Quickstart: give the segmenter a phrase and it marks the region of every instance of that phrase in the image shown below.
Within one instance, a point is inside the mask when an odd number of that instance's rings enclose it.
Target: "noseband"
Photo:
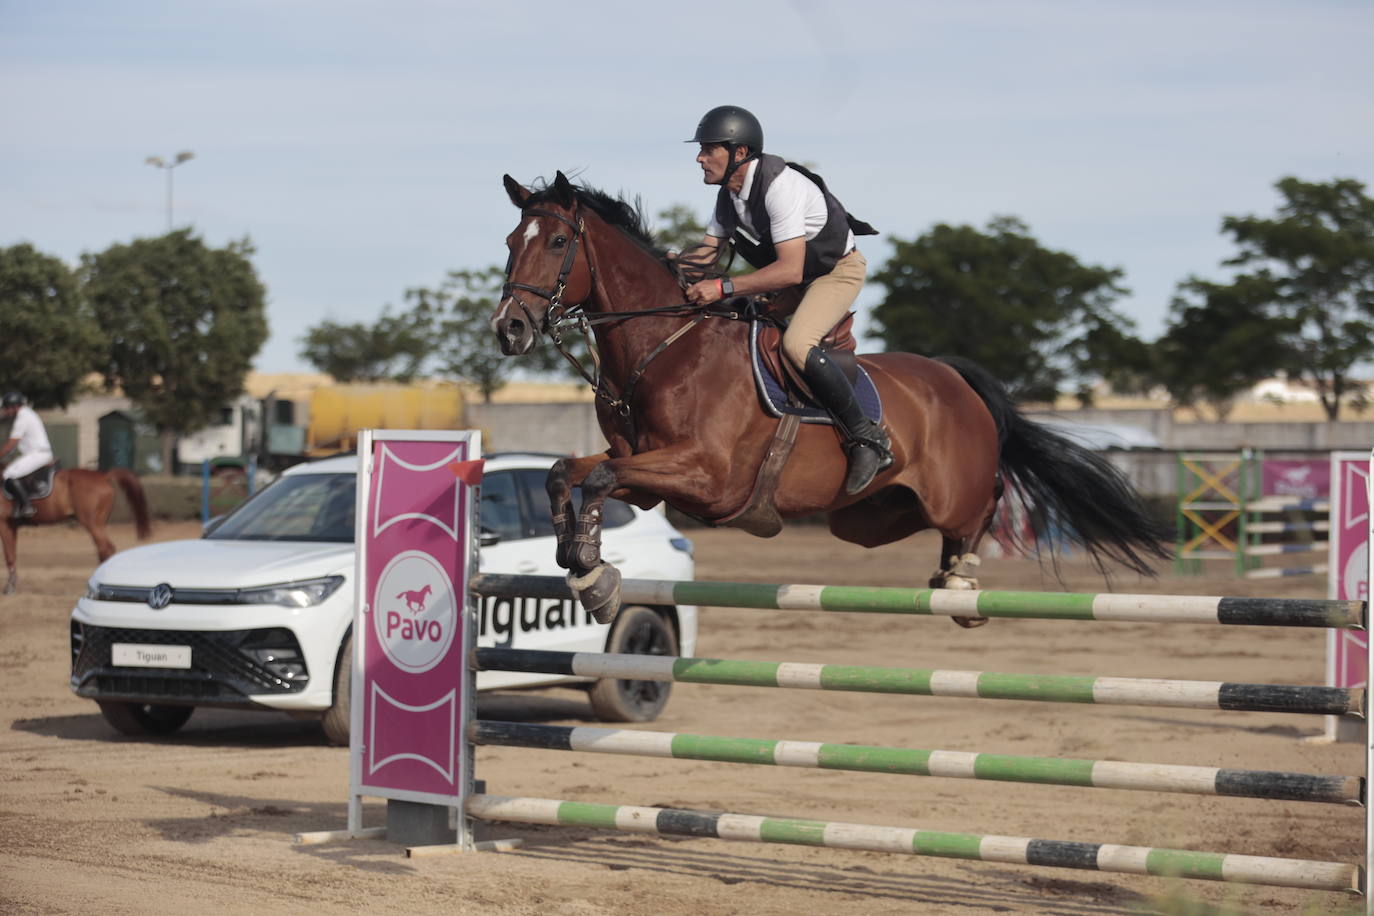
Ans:
[[[508,257],[501,297],[513,299],[525,313],[532,327],[537,327],[543,334],[558,325],[566,310],[561,301],[567,281],[575,262],[579,243],[584,233],[584,221],[580,211],[575,212],[576,221],[546,209],[532,208],[524,211],[527,215],[553,218],[569,226],[573,233],[554,287],[549,289],[534,286],[529,284],[513,282],[510,278],[513,266],[514,254]],[[543,321],[536,321],[528,304],[517,295],[516,290],[529,292],[549,302]]]

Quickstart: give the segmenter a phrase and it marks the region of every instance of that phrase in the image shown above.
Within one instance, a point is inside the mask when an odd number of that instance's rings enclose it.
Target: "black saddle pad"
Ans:
[[[55,461],[42,467],[19,479],[19,485],[23,487],[31,499],[36,500],[45,498],[51,494],[56,473],[60,466],[60,462]]]

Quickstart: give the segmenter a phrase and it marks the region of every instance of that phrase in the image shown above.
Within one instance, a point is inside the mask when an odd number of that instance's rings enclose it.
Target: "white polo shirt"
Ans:
[[[51,445],[42,422],[34,410],[27,406],[21,406],[13,420],[9,438],[18,440],[16,448],[17,455],[22,458],[31,455],[40,454],[51,457]]]
[[[770,221],[771,237],[773,244],[801,237],[807,240],[814,239],[824,226],[828,215],[824,196],[816,185],[794,169],[784,168],[769,186],[764,203]],[[750,219],[748,204],[759,160],[753,160],[747,164],[745,178],[739,193],[729,192],[742,229],[755,238],[760,238]],[[726,238],[726,229],[715,220],[713,211],[706,233],[715,238]],[[854,234],[849,230],[844,250],[846,254],[855,247]]]

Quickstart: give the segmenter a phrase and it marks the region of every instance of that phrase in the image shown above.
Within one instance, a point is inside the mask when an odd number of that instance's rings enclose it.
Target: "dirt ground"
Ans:
[[[1327,912],[1352,905],[1343,895],[850,851],[515,826],[499,832],[527,840],[522,851],[412,859],[381,839],[293,847],[294,833],[343,828],[348,788],[346,749],[327,747],[315,724],[272,713],[198,711],[183,732],[165,741],[124,739],[68,687],[68,614],[95,562],[81,530],[61,527],[23,532],[23,591],[0,604],[0,912],[30,914],[338,913],[627,914],[1097,914],[1192,911],[1178,901],[1204,901],[1245,912]],[[1326,805],[521,750],[478,750],[477,771],[492,793],[678,807],[947,830],[1354,862],[1361,858],[1363,811]],[[1342,774],[1363,772],[1362,748],[1303,742],[1323,727],[1316,717],[678,685],[664,716],[650,729],[717,735]],[[704,608],[699,654],[706,657],[1275,683],[1321,683],[1323,632],[1143,624],[999,620],[969,632],[941,619]],[[808,526],[764,542],[733,531],[692,531],[701,579],[888,585],[919,585],[934,565],[936,543],[927,537],[872,551],[845,545]],[[1322,578],[1241,582],[1229,576],[1173,577],[1116,576],[1115,592],[1325,595]],[[566,689],[484,698],[478,715],[570,724],[591,722],[585,694]],[[1063,589],[1029,561],[987,560],[983,587]],[[1065,586],[1076,591],[1104,591],[1103,582],[1080,562],[1069,562]],[[195,537],[194,524],[163,523],[156,538]],[[367,823],[385,824],[384,801],[367,802]],[[132,546],[131,528],[116,526],[116,543]]]

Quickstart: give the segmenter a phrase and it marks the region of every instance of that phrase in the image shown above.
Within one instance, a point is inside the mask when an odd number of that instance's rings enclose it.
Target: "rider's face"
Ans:
[[[713,143],[702,143],[696,159],[703,171],[703,182],[709,185],[719,184],[723,181],[729,161],[727,150],[723,144]]]

